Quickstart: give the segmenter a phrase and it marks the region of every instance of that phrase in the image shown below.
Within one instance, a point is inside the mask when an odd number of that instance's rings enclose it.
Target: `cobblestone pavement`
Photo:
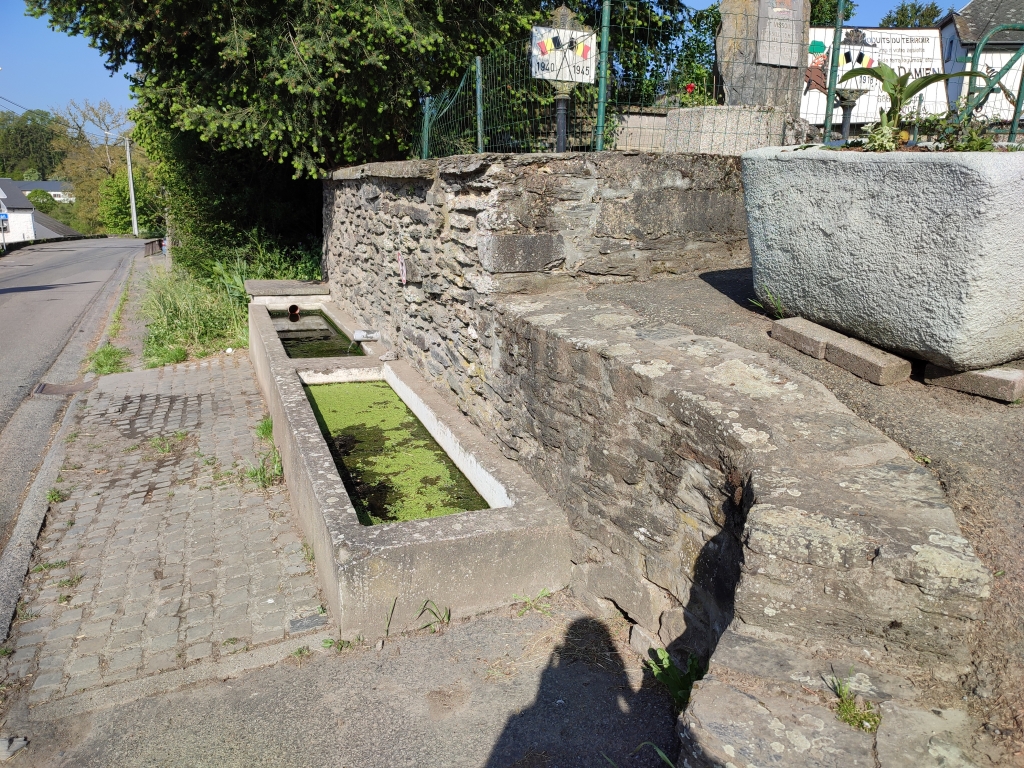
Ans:
[[[7,683],[27,687],[30,705],[219,658],[326,624],[313,570],[305,558],[300,534],[291,517],[287,493],[280,485],[263,492],[243,473],[272,448],[255,437],[254,428],[265,412],[248,358],[236,355],[160,369],[102,377],[80,408],[78,431],[68,436],[66,460],[56,488],[68,498],[52,505],[35,552],[8,647],[15,651],[6,657]]]

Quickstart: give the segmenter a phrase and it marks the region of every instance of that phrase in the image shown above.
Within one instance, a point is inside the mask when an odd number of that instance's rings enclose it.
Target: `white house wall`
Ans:
[[[7,243],[17,242],[35,239],[35,235],[33,215],[31,211],[21,212],[10,211],[8,221],[9,231],[3,234]]]

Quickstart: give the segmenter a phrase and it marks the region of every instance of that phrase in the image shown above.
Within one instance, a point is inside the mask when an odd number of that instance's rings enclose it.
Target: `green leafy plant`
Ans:
[[[14,654],[14,649],[6,646],[0,648],[0,657],[6,657],[10,656]]]
[[[522,605],[517,612],[517,616],[521,617],[527,613],[532,611],[536,611],[544,615],[551,615],[551,607],[548,599],[551,595],[549,588],[542,588],[536,597],[522,596],[513,593],[513,600]]]
[[[325,638],[322,642],[322,647],[326,649],[332,649],[339,652],[353,648],[357,644],[361,643],[361,637],[357,637],[355,641],[351,641],[343,639]]]
[[[131,353],[127,348],[117,347],[107,342],[91,353],[87,359],[90,363],[89,370],[99,375],[105,375],[124,372],[128,370],[126,362]]]
[[[705,670],[698,657],[692,655],[688,657],[686,671],[680,670],[664,648],[652,649],[652,658],[647,660],[647,664],[655,678],[667,688],[679,712],[684,710],[688,704],[691,690],[695,682],[703,677]]]
[[[890,100],[889,110],[879,110],[883,125],[891,125],[898,130],[902,117],[902,111],[912,98],[931,85],[957,77],[964,77],[965,72],[951,73],[937,73],[910,80],[911,72],[900,75],[885,63],[879,63],[871,67],[858,67],[848,71],[839,81],[840,85],[858,76],[867,76],[880,81],[883,90]],[[980,73],[974,73],[977,77],[988,78],[988,76]]]
[[[54,487],[48,490],[46,497],[47,502],[53,504],[63,502],[69,498],[67,493],[63,490]]]
[[[417,617],[421,618],[424,614],[428,614],[432,619],[419,628],[424,629],[429,628],[433,634],[440,631],[450,623],[451,615],[450,608],[446,608],[442,611],[432,600],[425,600]]]
[[[867,126],[867,137],[864,141],[864,147],[866,151],[875,152],[887,152],[896,151],[899,145],[899,129],[889,124],[887,118],[883,115],[882,123]]]
[[[833,676],[828,685],[838,699],[836,707],[837,719],[855,728],[869,732],[877,731],[881,718],[881,714],[875,710],[871,703],[856,696],[852,691],[849,681]]]
[[[297,660],[300,667],[302,662],[304,658],[310,654],[310,650],[308,646],[301,646],[294,650],[291,655]]]

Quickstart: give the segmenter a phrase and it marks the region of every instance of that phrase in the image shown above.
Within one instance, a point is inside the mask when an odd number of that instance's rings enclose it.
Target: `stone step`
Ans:
[[[855,656],[855,647],[833,659],[811,655],[810,651],[771,640],[749,636],[730,629],[723,634],[712,658],[708,674],[694,686],[688,708],[679,716],[678,729],[683,746],[677,765],[681,768],[735,768],[776,765],[791,768],[839,768],[846,765],[885,768],[971,768],[1000,758],[999,749],[985,737],[979,738],[969,715],[959,710],[922,707],[918,692],[908,680],[839,657]],[[876,733],[857,729],[837,719],[832,678],[847,680],[853,693],[864,697],[882,717]]]

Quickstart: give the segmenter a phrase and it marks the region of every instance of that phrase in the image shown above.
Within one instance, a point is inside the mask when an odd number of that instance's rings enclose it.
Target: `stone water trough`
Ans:
[[[514,595],[535,595],[545,588],[555,591],[569,582],[569,531],[564,512],[528,477],[492,445],[406,362],[381,360],[388,350],[380,343],[363,343],[364,356],[295,359],[287,357],[269,312],[295,302],[305,311],[317,310],[351,339],[356,329],[352,320],[328,299],[327,288],[278,284],[248,281],[247,288],[254,300],[249,306],[250,355],[274,424],[274,442],[280,453],[293,508],[297,511],[307,541],[313,548],[318,576],[326,599],[343,635],[371,637],[415,625],[425,600],[430,600],[442,611],[450,608],[452,619],[515,603]],[[302,385],[383,380],[390,385],[486,501],[490,508],[419,520],[369,526],[361,524]]]
[[[743,180],[755,289],[763,302],[780,302],[787,311],[888,350],[957,371],[982,369],[1024,356],[1024,218],[1020,214],[1024,191],[1024,152],[906,152],[874,153],[791,147],[758,149],[743,154]]]

